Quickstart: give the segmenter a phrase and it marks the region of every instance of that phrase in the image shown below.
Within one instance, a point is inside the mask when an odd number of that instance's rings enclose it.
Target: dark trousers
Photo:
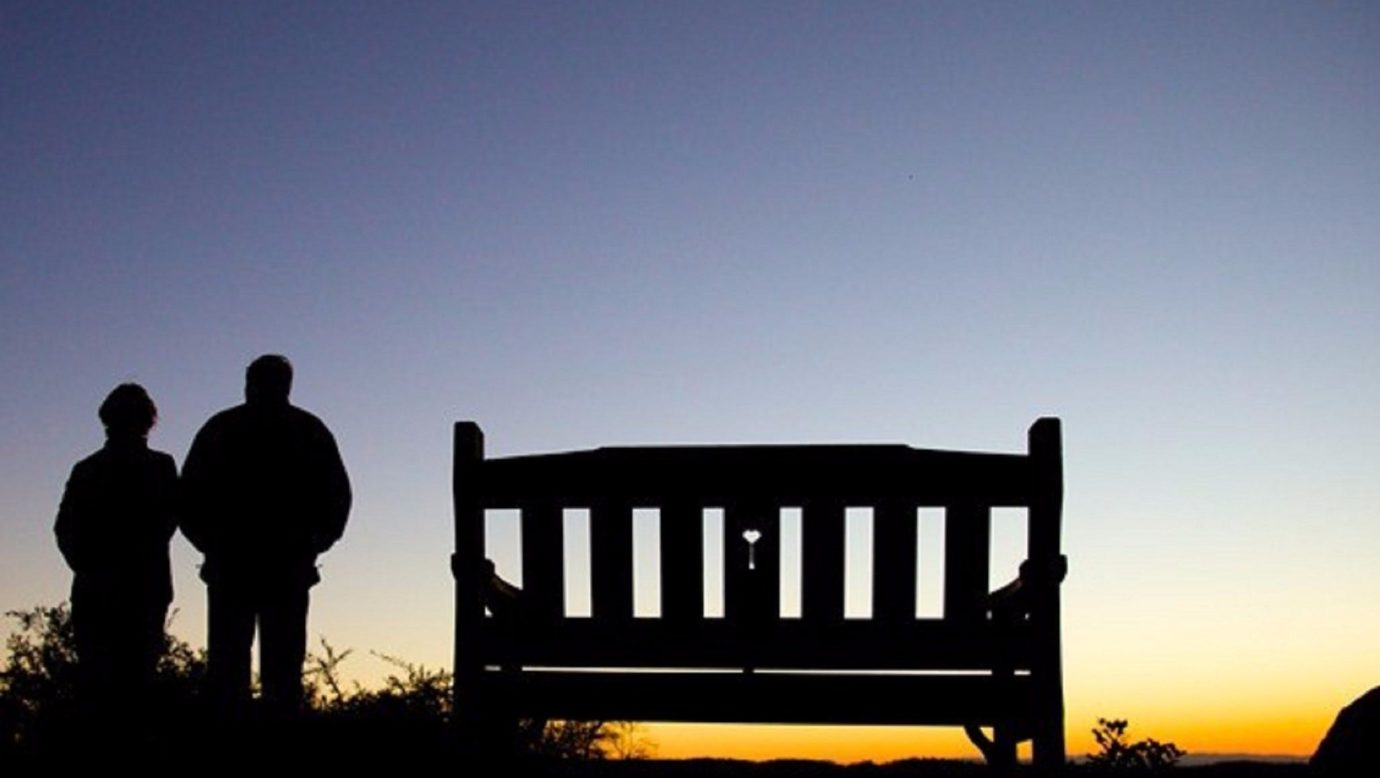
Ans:
[[[153,676],[155,666],[162,649],[162,638],[167,605],[142,596],[104,591],[91,592],[76,591],[72,599],[72,622],[78,662],[78,678],[83,696],[89,704],[97,706],[129,706],[142,701]]]
[[[224,711],[241,710],[249,699],[250,685],[251,646],[257,622],[260,645],[260,673],[264,703],[270,708],[290,713],[300,710],[303,696],[302,667],[306,653],[309,589],[304,586],[267,587],[260,585],[213,584],[208,586],[209,632],[208,687]]]
[[[90,754],[124,754],[137,749],[141,739],[155,732],[158,709],[153,682],[155,667],[163,647],[163,630],[167,604],[139,593],[121,592],[108,588],[76,586],[73,593],[71,617],[77,660],[77,717],[69,733],[78,747],[66,756],[79,761]]]

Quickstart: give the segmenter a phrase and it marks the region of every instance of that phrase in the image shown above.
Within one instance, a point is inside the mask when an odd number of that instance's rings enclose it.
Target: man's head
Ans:
[[[143,387],[135,383],[126,383],[118,386],[108,395],[99,408],[98,415],[106,430],[108,438],[116,439],[145,438],[157,419],[157,410],[154,403]]]
[[[290,391],[293,373],[291,364],[285,356],[274,354],[268,354],[256,358],[248,367],[246,373],[245,395],[247,403],[268,405],[277,404],[287,404]]]

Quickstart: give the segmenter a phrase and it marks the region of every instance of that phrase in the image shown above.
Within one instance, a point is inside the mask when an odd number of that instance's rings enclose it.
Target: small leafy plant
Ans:
[[[1120,771],[1152,772],[1171,768],[1187,753],[1171,742],[1162,743],[1152,738],[1131,742],[1126,741],[1127,720],[1098,718],[1098,727],[1091,731],[1100,751],[1088,755],[1088,763],[1095,766]]]

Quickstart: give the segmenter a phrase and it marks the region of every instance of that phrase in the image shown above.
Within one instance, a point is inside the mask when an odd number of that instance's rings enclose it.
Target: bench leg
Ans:
[[[1064,733],[1062,727],[1062,718],[1051,721],[1043,721],[1039,723],[1032,739],[1033,765],[1038,775],[1060,775],[1065,767],[1066,755]]]
[[[508,705],[492,703],[488,705],[470,705],[456,712],[455,744],[460,762],[468,767],[470,775],[489,775],[496,766],[511,766],[513,761],[526,751],[518,718],[513,714]]]
[[[992,774],[999,776],[1013,775],[1017,763],[1017,738],[1010,727],[993,727],[993,735],[989,738],[978,725],[966,725],[964,729],[969,739],[983,755]]]
[[[1064,727],[1064,709],[1060,669],[1056,661],[1050,663],[1051,668],[1035,675],[1034,718],[1032,722],[1032,759],[1036,774],[1046,776],[1063,774],[1066,764],[1066,749]]]

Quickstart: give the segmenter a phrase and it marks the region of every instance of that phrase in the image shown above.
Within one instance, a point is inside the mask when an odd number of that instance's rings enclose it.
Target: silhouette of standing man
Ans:
[[[319,581],[315,558],[332,546],[343,533],[351,503],[350,484],[333,435],[316,416],[289,403],[293,367],[283,355],[265,355],[253,360],[246,372],[245,403],[213,415],[198,433],[184,463],[181,482],[184,503],[179,525],[185,535],[206,558],[200,572],[208,587],[209,633],[208,688],[225,711],[239,711],[249,698],[251,642],[258,622],[263,699],[268,708],[289,714],[300,709],[303,694],[301,670],[305,655],[309,588]]]

